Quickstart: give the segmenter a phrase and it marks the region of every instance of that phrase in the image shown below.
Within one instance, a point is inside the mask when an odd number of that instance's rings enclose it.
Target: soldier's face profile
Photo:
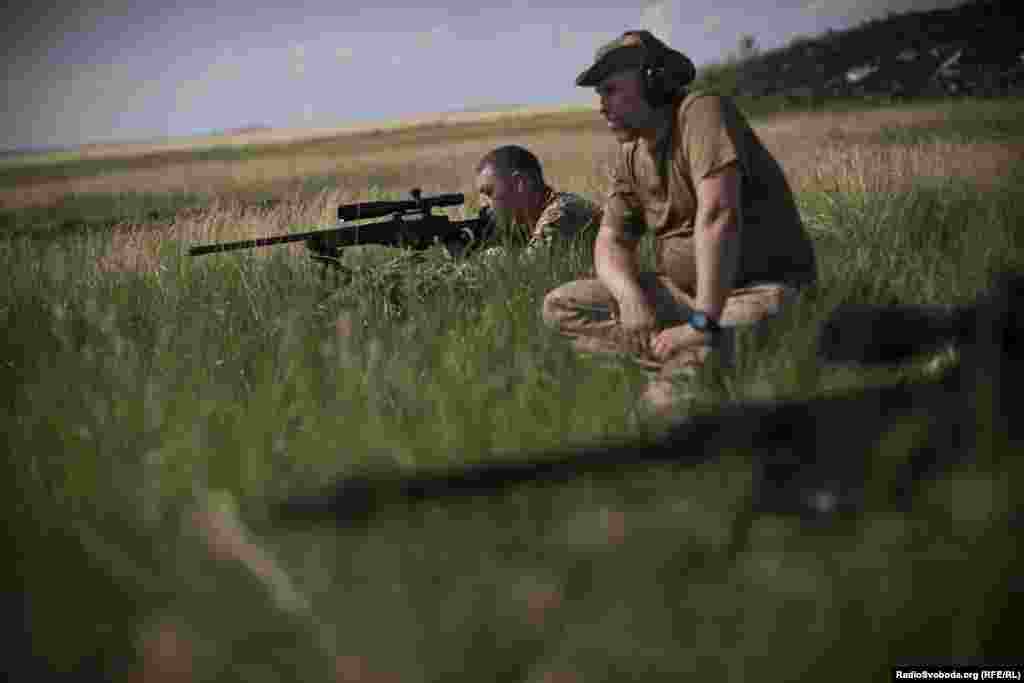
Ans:
[[[493,167],[487,165],[476,177],[476,187],[483,201],[489,205],[496,216],[508,215],[515,212],[519,207],[521,200],[519,189],[520,183],[510,174],[496,171]]]
[[[654,112],[644,98],[641,76],[638,68],[611,73],[596,86],[596,91],[600,98],[600,111],[606,120],[611,131],[619,142],[627,142],[636,139],[640,132],[650,127]]]
[[[519,195],[515,178],[508,173],[501,173],[491,166],[487,166],[476,175],[476,190],[480,194],[480,198],[490,206],[495,212],[508,211],[516,209],[518,205]]]

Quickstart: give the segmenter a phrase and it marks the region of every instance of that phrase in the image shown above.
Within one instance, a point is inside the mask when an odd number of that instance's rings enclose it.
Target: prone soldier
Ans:
[[[525,148],[514,145],[506,145],[490,151],[478,163],[476,169],[476,186],[485,203],[489,205],[498,224],[512,226],[514,234],[510,235],[512,243],[524,244],[529,253],[540,247],[582,239],[592,243],[601,219],[601,209],[585,198],[572,193],[556,191],[545,182],[541,165],[536,156]]]

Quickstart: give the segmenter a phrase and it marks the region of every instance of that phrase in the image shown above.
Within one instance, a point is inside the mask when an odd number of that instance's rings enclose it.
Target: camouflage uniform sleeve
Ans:
[[[740,161],[740,143],[741,137],[735,110],[722,97],[715,95],[698,96],[686,109],[681,143],[683,152],[689,162],[692,178],[695,185],[731,163]]]
[[[534,248],[540,245],[549,245],[557,241],[569,241],[590,230],[595,230],[600,219],[600,212],[593,204],[582,197],[569,193],[559,193],[545,207],[532,232],[529,247]]]

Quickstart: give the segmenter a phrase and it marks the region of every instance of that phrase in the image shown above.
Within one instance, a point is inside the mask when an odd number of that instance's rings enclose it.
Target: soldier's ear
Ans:
[[[511,177],[516,193],[523,193],[527,188],[527,177],[522,171],[512,171]]]

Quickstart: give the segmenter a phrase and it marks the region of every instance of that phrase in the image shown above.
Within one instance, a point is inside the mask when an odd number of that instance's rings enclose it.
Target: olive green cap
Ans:
[[[600,47],[596,52],[593,64],[576,78],[576,85],[584,87],[596,86],[609,75],[617,71],[629,68],[637,68],[647,65],[664,67],[667,76],[680,86],[689,84],[695,78],[696,70],[691,60],[682,53],[670,48],[647,30],[633,30],[625,32],[614,40]]]

